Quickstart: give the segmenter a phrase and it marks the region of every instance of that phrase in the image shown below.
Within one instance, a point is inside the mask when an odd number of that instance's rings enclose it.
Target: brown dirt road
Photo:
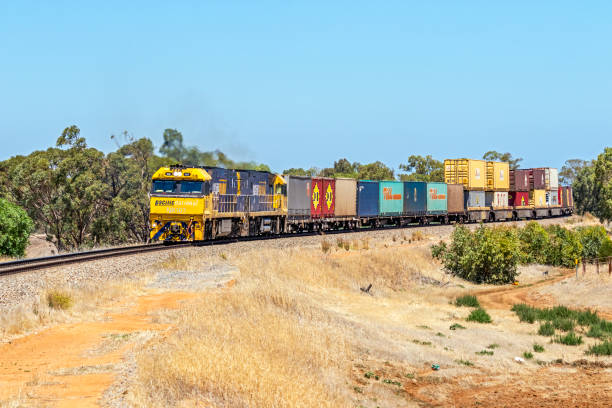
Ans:
[[[150,313],[159,310],[177,308],[180,301],[194,297],[196,293],[172,292],[170,293],[151,293],[137,298],[134,305],[126,305],[126,310],[119,313],[108,314],[103,321],[93,321],[59,325],[18,339],[0,346],[0,401],[20,396],[30,404],[60,407],[91,407],[98,406],[98,401],[104,392],[114,381],[114,365],[120,362],[124,354],[137,343],[131,340],[136,333],[165,330],[169,326],[151,322]]]

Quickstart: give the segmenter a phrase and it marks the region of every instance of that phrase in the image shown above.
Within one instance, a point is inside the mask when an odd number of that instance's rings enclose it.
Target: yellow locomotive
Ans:
[[[287,190],[283,177],[265,171],[245,170],[236,170],[213,167],[203,167],[175,165],[161,168],[153,175],[150,196],[150,241],[198,241],[212,239],[221,236],[249,236],[284,232],[286,227],[287,205]]]

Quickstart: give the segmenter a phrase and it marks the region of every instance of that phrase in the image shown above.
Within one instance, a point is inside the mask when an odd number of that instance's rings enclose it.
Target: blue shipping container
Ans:
[[[379,182],[375,181],[358,181],[357,190],[357,212],[359,217],[376,217],[379,213]]]
[[[417,215],[425,215],[427,211],[427,182],[404,182],[404,201],[403,205],[405,214],[410,216]]]

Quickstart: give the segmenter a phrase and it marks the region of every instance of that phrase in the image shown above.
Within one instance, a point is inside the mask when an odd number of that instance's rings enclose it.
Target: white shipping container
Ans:
[[[486,192],[486,205],[495,208],[504,208],[509,206],[508,201],[508,192],[501,192],[495,191],[497,192]]]
[[[557,206],[559,205],[558,198],[558,190],[554,190],[546,191],[546,204],[549,206]]]
[[[549,171],[550,171],[549,178],[549,188],[552,190],[558,190],[559,185],[558,178],[558,170],[555,168],[550,168]]]

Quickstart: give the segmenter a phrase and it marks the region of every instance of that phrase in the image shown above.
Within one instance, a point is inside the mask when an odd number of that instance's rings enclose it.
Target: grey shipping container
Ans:
[[[464,191],[465,208],[486,208],[485,199],[485,191]]]
[[[310,217],[311,213],[311,202],[310,198],[311,184],[311,178],[304,176],[297,176],[289,175],[285,177],[287,185],[288,216]]]
[[[414,182],[404,182],[404,201],[403,205],[405,215],[425,215],[427,211],[427,182]]]
[[[521,169],[517,169],[515,170],[510,170],[510,191],[529,191],[529,170]]]
[[[448,198],[447,205],[447,210],[449,214],[464,213],[464,189],[462,184],[447,184],[447,194]]]
[[[379,213],[379,181],[368,181],[364,180],[357,183],[357,212],[359,217],[377,217]]]
[[[335,217],[352,217],[356,216],[357,204],[357,182],[355,179],[345,178],[337,178],[335,184]]]

